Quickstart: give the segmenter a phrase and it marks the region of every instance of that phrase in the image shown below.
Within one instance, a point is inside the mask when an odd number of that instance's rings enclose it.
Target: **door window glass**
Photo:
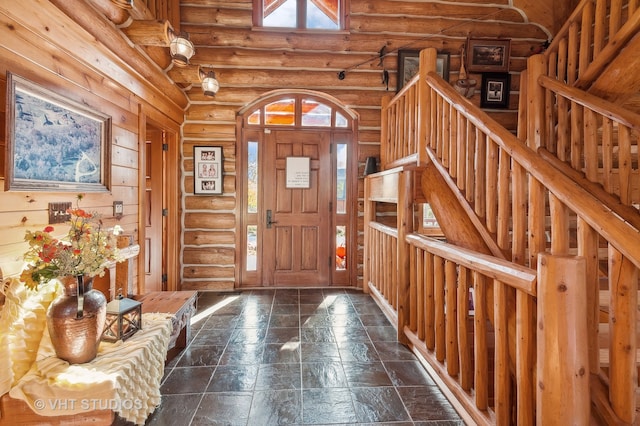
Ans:
[[[295,99],[284,99],[266,105],[265,110],[265,124],[270,125],[280,125],[291,126],[295,125]]]
[[[312,126],[331,127],[331,108],[326,105],[313,100],[303,99],[302,102],[302,126]]]

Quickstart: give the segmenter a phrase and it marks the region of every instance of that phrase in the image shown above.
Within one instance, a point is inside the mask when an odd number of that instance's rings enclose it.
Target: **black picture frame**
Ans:
[[[509,104],[510,82],[510,73],[482,73],[481,98],[480,104],[481,108],[508,108]]]
[[[468,40],[467,53],[467,67],[469,72],[508,72],[509,68],[511,41],[510,39],[477,39],[472,38]]]
[[[201,195],[218,195],[223,193],[223,171],[222,167],[223,163],[223,154],[221,146],[194,146],[194,194]]]
[[[416,75],[419,70],[419,58],[420,50],[410,50],[402,49],[398,51],[398,64],[397,87],[397,92],[403,87]],[[437,60],[436,62],[437,72],[445,81],[449,82],[449,68],[450,54],[445,52],[437,54]]]
[[[5,191],[40,191],[109,192],[111,183],[110,149],[111,143],[111,117],[90,108],[86,105],[69,99],[17,75],[7,71],[7,143],[5,159]]]

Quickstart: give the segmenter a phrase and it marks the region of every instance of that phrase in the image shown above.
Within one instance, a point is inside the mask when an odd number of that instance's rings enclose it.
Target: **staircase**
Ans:
[[[383,102],[381,160],[384,171],[365,180],[365,284],[398,326],[398,336],[422,356],[477,424],[527,424],[568,421],[583,424],[633,424],[638,420],[637,321],[640,256],[640,172],[638,154],[640,134],[640,35],[640,11],[636,0],[586,0],[581,3],[544,54],[532,56],[522,77],[517,138],[456,92],[435,73],[435,49],[421,52],[419,74],[395,96]],[[413,231],[414,204],[428,201],[446,237],[446,242],[434,241]],[[375,211],[379,202],[397,203],[397,228],[379,224]],[[567,370],[547,370],[552,358]],[[385,267],[390,256],[394,259],[391,269]]]

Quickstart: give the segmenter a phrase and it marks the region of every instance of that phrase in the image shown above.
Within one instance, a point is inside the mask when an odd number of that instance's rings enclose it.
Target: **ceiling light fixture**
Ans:
[[[169,31],[170,43],[170,52],[172,60],[177,66],[184,66],[189,64],[189,59],[194,55],[195,51],[194,45],[189,39],[188,33],[183,32],[175,33],[172,29]]]

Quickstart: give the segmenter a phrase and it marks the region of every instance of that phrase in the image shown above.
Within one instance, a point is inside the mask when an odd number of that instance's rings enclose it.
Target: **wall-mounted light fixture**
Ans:
[[[171,28],[169,32],[170,44],[170,52],[172,60],[177,66],[184,66],[189,64],[189,59],[194,55],[195,51],[194,45],[189,39],[188,33],[183,32],[175,33]]]
[[[117,6],[124,9],[131,9],[133,6],[133,1],[135,0],[111,0],[111,2],[115,4]]]
[[[202,89],[205,96],[215,97],[215,96],[219,89],[219,83],[213,70],[211,70],[206,73],[201,71],[202,82],[201,83]]]

